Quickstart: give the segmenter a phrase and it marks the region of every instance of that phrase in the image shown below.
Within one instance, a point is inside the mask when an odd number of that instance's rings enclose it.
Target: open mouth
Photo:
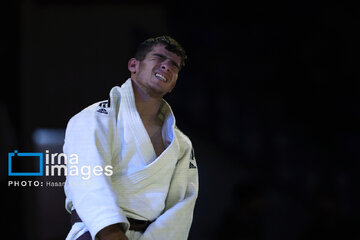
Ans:
[[[164,76],[159,73],[156,73],[155,76],[160,80],[164,82],[168,82],[168,79]]]

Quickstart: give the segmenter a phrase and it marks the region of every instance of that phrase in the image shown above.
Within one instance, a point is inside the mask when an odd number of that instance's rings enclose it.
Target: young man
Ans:
[[[175,87],[179,72],[186,58],[185,50],[168,35],[149,39],[140,44],[134,58],[129,59],[128,66],[131,76],[121,87],[114,87],[110,92],[109,100],[93,104],[76,115],[69,121],[66,132],[64,150],[67,155],[76,154],[77,158],[68,162],[68,169],[65,187],[66,201],[66,208],[71,214],[73,225],[66,239],[98,239],[102,240],[147,239],[165,240],[176,239],[187,239],[191,224],[195,203],[198,193],[198,174],[191,142],[176,126],[173,113],[169,105],[163,100],[163,96]]]

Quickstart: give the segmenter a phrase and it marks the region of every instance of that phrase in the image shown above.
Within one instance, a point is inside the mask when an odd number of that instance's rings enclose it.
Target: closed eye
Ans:
[[[166,58],[164,55],[155,53],[154,55],[153,53],[153,58],[156,59],[165,60]]]
[[[180,67],[176,62],[171,59],[170,59],[163,55],[158,53],[153,53],[152,55],[154,60],[155,59],[159,59],[157,60],[163,61],[167,59],[169,59],[170,62],[172,66],[179,70],[180,68]]]

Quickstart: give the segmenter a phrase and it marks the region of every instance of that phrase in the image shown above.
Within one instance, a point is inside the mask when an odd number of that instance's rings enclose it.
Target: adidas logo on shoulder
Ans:
[[[194,148],[192,148],[190,156],[190,161],[189,168],[191,169],[195,169],[197,168],[195,164],[195,158]],[[193,161],[194,163],[192,163]]]
[[[110,99],[99,103],[98,107],[96,111],[103,114],[108,114],[108,111],[110,107]]]
[[[190,169],[196,169],[197,167],[191,162],[190,161],[189,168]]]

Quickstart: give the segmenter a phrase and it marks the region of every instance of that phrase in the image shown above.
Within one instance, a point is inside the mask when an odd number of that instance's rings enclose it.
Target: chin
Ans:
[[[163,90],[165,89],[157,86],[155,87],[152,86],[148,88],[148,95],[152,97],[162,97],[166,94],[166,90]]]

